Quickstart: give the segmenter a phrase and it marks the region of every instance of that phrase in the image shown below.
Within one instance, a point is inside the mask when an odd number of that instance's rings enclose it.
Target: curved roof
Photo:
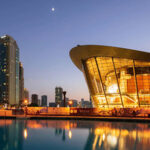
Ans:
[[[74,64],[81,70],[82,70],[82,60],[85,60],[91,57],[95,57],[100,56],[107,57],[124,58],[138,60],[150,61],[150,53],[134,50],[130,49],[115,47],[108,46],[96,45],[84,45],[80,46],[79,44],[79,46],[72,48],[70,52],[70,56]]]

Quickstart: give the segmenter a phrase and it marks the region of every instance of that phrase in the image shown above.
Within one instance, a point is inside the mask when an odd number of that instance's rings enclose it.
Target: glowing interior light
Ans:
[[[72,133],[70,129],[68,135],[69,139],[73,138],[72,137]]]
[[[27,139],[28,133],[27,134],[27,129],[24,129],[24,138]]]
[[[114,85],[109,86],[108,91],[108,93],[117,93],[118,87],[116,84],[112,84]]]
[[[138,101],[131,98],[128,96],[126,96],[126,97],[135,103]]]

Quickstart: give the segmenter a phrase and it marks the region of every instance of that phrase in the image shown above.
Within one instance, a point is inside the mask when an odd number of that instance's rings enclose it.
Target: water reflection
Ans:
[[[0,150],[22,150],[23,140],[23,136],[22,132],[24,128],[24,122],[18,122],[17,120],[17,124],[15,120],[11,121],[13,120],[0,120]]]
[[[27,139],[28,133],[26,127],[24,130],[24,138]]]
[[[0,150],[10,150],[37,149],[37,150],[41,149],[40,146],[46,146],[42,149],[57,149],[61,148],[66,150],[71,148],[72,150],[76,149],[87,150],[115,150],[113,149],[120,150],[142,150],[140,149],[148,150],[150,142],[150,124],[134,123],[110,122],[83,121],[66,121],[54,120],[56,121],[48,120],[0,120]]]
[[[71,130],[69,130],[68,135],[69,139],[73,138],[72,137],[72,133]]]

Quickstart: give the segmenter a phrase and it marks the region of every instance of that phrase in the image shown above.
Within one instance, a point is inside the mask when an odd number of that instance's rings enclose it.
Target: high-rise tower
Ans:
[[[25,87],[24,89],[24,99],[28,100],[29,102],[29,92]]]
[[[34,105],[37,105],[38,107],[38,95],[36,94],[32,94],[31,99],[32,99],[32,103],[30,104]]]
[[[42,95],[41,98],[41,106],[47,107],[47,96],[46,95]]]
[[[22,64],[20,61],[19,66],[19,101],[21,105],[24,101],[24,69]]]
[[[0,103],[6,102],[11,105],[18,104],[19,104],[19,49],[16,42],[11,36],[6,35],[1,37],[0,38]]]
[[[62,105],[63,95],[63,89],[60,87],[56,87],[55,90],[55,103],[58,105]]]

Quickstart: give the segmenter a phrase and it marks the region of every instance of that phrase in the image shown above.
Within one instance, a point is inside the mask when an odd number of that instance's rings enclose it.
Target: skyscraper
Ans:
[[[41,105],[41,101],[42,100],[38,99],[38,104],[39,108]]]
[[[0,38],[0,103],[6,102],[11,105],[18,104],[19,104],[19,49],[16,42],[11,36],[6,35],[1,37]]]
[[[47,104],[47,97],[48,96],[45,95],[41,96],[41,106],[45,106],[46,108]]]
[[[25,87],[24,89],[24,99],[27,99],[29,102],[29,92]]]
[[[20,104],[22,104],[24,100],[24,69],[22,64],[20,61],[19,66],[19,98]]]
[[[38,95],[36,94],[32,94],[32,103],[30,104],[35,105],[39,106],[38,105]]]
[[[63,95],[63,89],[60,87],[56,87],[55,90],[55,103],[58,105],[62,105]]]

